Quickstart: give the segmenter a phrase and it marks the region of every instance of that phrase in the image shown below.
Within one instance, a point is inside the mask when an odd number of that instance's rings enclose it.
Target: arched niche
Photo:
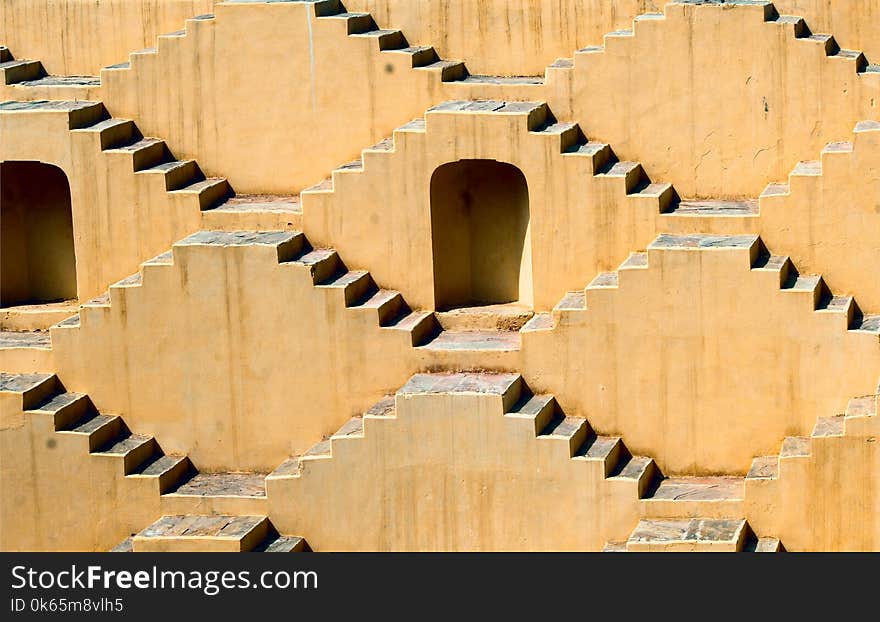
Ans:
[[[64,172],[56,166],[33,161],[5,161],[0,164],[0,307],[75,299],[77,295],[76,267],[69,181]]]
[[[439,310],[511,303],[531,306],[533,301],[529,219],[529,196],[527,182],[522,172],[511,164],[491,160],[473,159],[446,163],[433,172],[430,187],[435,307]]]

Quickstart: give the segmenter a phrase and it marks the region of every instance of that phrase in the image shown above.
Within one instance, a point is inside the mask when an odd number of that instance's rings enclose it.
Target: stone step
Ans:
[[[8,331],[21,332],[45,331],[52,326],[78,312],[78,300],[66,300],[58,302],[25,304],[3,307],[0,311],[0,331],[4,332]],[[48,337],[48,331],[44,334]]]
[[[269,520],[264,516],[228,516],[172,515],[163,517],[132,537],[132,551],[137,552],[243,552],[252,551],[270,536]]]
[[[0,393],[20,394],[23,410],[28,410],[44,402],[57,393],[58,380],[53,374],[16,374],[4,372],[0,372]]]
[[[427,350],[442,351],[518,351],[521,347],[521,338],[518,332],[483,330],[466,330],[462,331],[442,331],[421,347]]]
[[[744,519],[717,519],[695,518],[680,520],[654,520],[644,519],[640,521],[626,542],[626,551],[631,552],[738,552],[744,549],[750,534],[748,526]]]
[[[522,305],[510,304],[498,304],[492,305],[464,307],[435,312],[435,316],[439,324],[444,331],[466,331],[471,330],[494,331],[519,331],[535,313],[531,309]]]
[[[745,497],[745,479],[740,477],[671,477],[656,479],[640,502],[641,515],[645,518],[722,518],[742,511],[742,507]]]
[[[183,479],[179,484],[166,494],[175,496],[216,497],[266,497],[265,482],[266,473],[193,473]]]
[[[758,200],[683,200],[676,203],[668,213],[675,216],[723,217],[730,216],[741,216],[753,217],[759,214]]]
[[[46,331],[23,331],[25,332],[0,330],[0,350],[5,349],[14,349],[31,348],[48,350],[51,349],[51,340],[50,333]]]

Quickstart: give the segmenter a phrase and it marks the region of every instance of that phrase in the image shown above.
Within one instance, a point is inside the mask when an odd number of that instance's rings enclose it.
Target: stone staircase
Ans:
[[[861,51],[842,49],[832,35],[812,33],[803,17],[780,15],[772,2],[737,2],[715,3],[687,0],[665,3],[663,12],[638,15],[631,28],[606,33],[602,44],[581,48],[570,58],[560,58],[547,69],[547,99],[561,115],[587,122],[592,134],[614,143],[626,158],[638,153],[650,170],[674,183],[683,194],[704,197],[718,195],[731,200],[756,193],[772,169],[772,177],[823,142],[835,140],[842,127],[875,115],[874,103],[880,90],[880,65],[870,63]],[[749,31],[751,48],[778,60],[782,66],[768,72],[769,63],[760,64],[753,70],[733,64],[715,71],[719,84],[727,85],[740,78],[749,80],[740,91],[728,92],[741,102],[749,101],[736,121],[743,127],[712,122],[710,113],[724,98],[701,86],[711,74],[711,67],[698,61],[710,55],[691,56],[692,63],[675,61],[689,54],[687,47],[677,48],[679,37],[689,30],[692,48],[699,48],[714,37],[720,54],[744,42],[732,32]],[[690,70],[695,86],[684,87],[688,97],[702,97],[709,108],[690,110],[704,140],[691,142],[648,130],[662,120],[676,124],[681,119],[671,104],[677,97],[657,99],[651,95],[665,83],[679,83]],[[775,133],[784,144],[778,146],[745,137],[765,126],[752,124],[752,110],[762,104],[765,122],[772,118]],[[814,127],[811,120],[820,111],[834,108],[835,118],[823,116],[824,125]],[[745,151],[753,154],[760,166],[738,165],[738,156]],[[582,94],[608,89],[612,92],[603,101]],[[717,134],[734,132],[739,142],[726,141]],[[757,82],[774,86],[756,92],[748,86]],[[730,111],[723,123],[731,121],[740,111]],[[704,178],[697,174],[704,169],[713,171]],[[717,25],[731,24],[729,33]],[[658,58],[672,60],[659,64]]]
[[[648,246],[648,252],[633,252],[620,266],[617,271],[601,273],[582,291],[574,291],[567,294],[550,313],[537,314],[522,330],[551,330],[559,321],[574,321],[572,315],[589,311],[589,298],[620,287],[622,275],[645,270],[649,267],[649,252],[665,249],[750,249],[752,261],[751,270],[755,273],[772,275],[773,281],[777,281],[781,293],[798,296],[813,311],[836,322],[842,330],[874,340],[880,340],[880,315],[864,314],[853,296],[838,296],[831,291],[819,275],[801,275],[788,256],[772,255],[760,239],[752,235],[708,235],[700,234],[686,235],[662,234]]]
[[[500,396],[508,426],[515,426],[541,445],[552,462],[569,460],[596,470],[602,486],[619,487],[618,503],[626,504],[624,497],[642,519],[626,546],[627,550],[657,549],[708,550],[741,550],[746,547],[775,551],[769,539],[756,543],[744,520],[724,518],[730,516],[744,516],[744,482],[742,477],[665,477],[650,457],[632,455],[620,437],[597,434],[585,418],[565,415],[552,395],[535,395],[518,374],[453,373],[449,374],[417,374],[394,395],[384,398],[360,416],[352,418],[335,433],[299,456],[288,459],[266,478],[271,502],[285,506],[299,498],[298,486],[304,487],[302,494],[308,495],[309,484],[297,482],[312,477],[326,486],[349,486],[341,480],[343,471],[335,471],[333,461],[338,458],[343,469],[363,452],[365,457],[381,449],[369,439],[374,435],[381,440],[384,452],[394,451],[398,443],[395,439],[400,401],[428,395],[454,400],[467,396]],[[335,548],[335,537],[322,531],[315,536],[322,547]],[[379,471],[369,476],[383,481],[389,474]],[[462,459],[475,450],[464,444]],[[681,533],[671,538],[672,528],[681,528]],[[385,524],[385,529],[394,533],[398,528]],[[546,462],[544,468],[552,473],[554,467]],[[418,416],[437,416],[421,410]],[[559,485],[550,480],[545,485],[554,488]]]
[[[797,474],[798,464],[810,460],[814,452],[814,444],[832,442],[847,436],[869,436],[871,428],[876,428],[876,419],[880,397],[880,382],[876,394],[850,399],[843,414],[819,418],[810,436],[789,436],[784,439],[781,450],[778,455],[756,457],[753,462],[745,480],[746,488],[772,485],[787,474],[794,479]]]
[[[177,160],[164,140],[144,136],[132,120],[111,117],[101,102],[60,100],[42,101],[9,101],[0,103],[0,114],[23,115],[38,113],[67,113],[72,140],[89,140],[109,160],[123,159],[136,176],[155,177],[160,180],[157,184],[165,189],[175,209],[191,209],[194,204],[216,228],[239,229],[249,226],[281,229],[298,225],[300,211],[298,197],[267,195],[236,195],[226,179],[217,177],[206,177],[194,160],[189,159]]]
[[[224,519],[237,525],[242,522],[237,517],[249,518],[266,512],[265,473],[200,473],[186,456],[165,453],[153,437],[132,432],[120,416],[100,413],[86,395],[67,391],[56,376],[48,374],[12,374],[3,372],[0,376],[0,395],[20,401],[24,422],[36,419],[48,419],[59,440],[48,439],[46,443],[75,442],[81,445],[80,452],[94,460],[109,460],[115,464],[123,486],[148,485],[159,510],[166,515],[205,516],[205,525],[213,525]],[[282,550],[289,545],[293,551],[302,549],[301,539],[282,538],[267,531],[268,525],[263,518],[238,535],[255,545],[249,533],[260,534],[260,542],[271,536],[279,542],[266,550]],[[152,528],[145,529],[145,537],[158,537],[165,526],[171,529],[170,521],[162,519]],[[225,543],[225,533],[218,536]],[[139,540],[135,536],[135,551]]]
[[[326,248],[314,248],[301,232],[214,231],[200,231],[174,244],[175,248],[190,246],[224,247],[235,246],[274,246],[278,248],[278,259],[281,264],[307,272],[318,290],[337,292],[342,305],[355,312],[374,314],[379,328],[401,334],[412,347],[430,351],[490,351],[511,352],[519,349],[520,343],[517,331],[495,330],[443,330],[433,312],[413,309],[407,304],[400,292],[379,287],[368,272],[363,270],[349,270],[335,250]],[[116,299],[122,300],[126,290],[140,287],[150,280],[149,273],[174,266],[174,255],[169,251],[144,263],[140,272],[110,286],[108,293],[83,304],[79,313],[52,327],[57,330],[76,328],[87,321],[90,314],[107,312]]]
[[[764,22],[769,26],[781,29],[789,36],[806,44],[819,47],[827,57],[841,62],[850,63],[855,73],[880,73],[880,65],[871,65],[861,51],[842,49],[832,34],[814,34],[810,29],[804,17],[789,15],[780,15],[772,2],[760,2],[733,0],[725,4],[734,5],[753,5],[762,13]],[[565,70],[573,68],[580,62],[584,62],[591,55],[604,53],[609,49],[617,50],[639,34],[641,29],[654,23],[666,21],[667,15],[663,13],[646,13],[634,17],[632,28],[613,31],[606,34],[602,45],[589,46],[576,51],[573,57],[557,59],[550,67],[555,70]],[[702,0],[675,0],[674,4],[710,4]]]

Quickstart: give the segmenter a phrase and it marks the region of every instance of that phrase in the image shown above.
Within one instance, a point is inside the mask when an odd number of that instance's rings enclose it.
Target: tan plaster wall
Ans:
[[[780,458],[777,479],[746,479],[746,507],[751,524],[769,534],[784,534],[786,549],[790,551],[877,551],[880,546],[880,480],[877,476],[880,465],[879,428],[876,406],[873,415],[854,420],[847,417],[845,434],[838,436],[812,438],[810,455]]]
[[[369,269],[379,281],[404,292],[410,302],[421,307],[435,309],[432,261],[431,178],[442,165],[468,159],[488,159],[513,165],[525,175],[529,195],[529,228],[523,264],[530,258],[535,309],[551,309],[566,291],[585,286],[599,270],[614,268],[635,247],[644,247],[654,235],[649,214],[660,212],[656,194],[627,195],[625,177],[599,174],[594,158],[582,153],[562,154],[563,144],[572,137],[572,130],[563,138],[559,132],[537,132],[546,116],[546,108],[536,104],[516,104],[505,106],[500,103],[471,106],[441,106],[426,113],[426,127],[402,126],[394,134],[394,150],[366,150],[363,154],[363,167],[335,170],[331,189],[325,186],[302,193],[303,229],[315,245],[333,245],[353,268]]]
[[[154,46],[156,35],[181,29],[185,19],[211,11],[216,0],[63,0],[5,0],[0,6],[0,41],[20,57],[41,60],[49,73],[63,75],[97,75],[101,67],[124,61],[131,51]]]
[[[442,82],[439,68],[413,68],[410,54],[382,49],[375,37],[349,36],[344,19],[315,16],[315,4],[285,3],[223,3],[216,6],[216,19],[186,20],[186,32],[158,38],[157,51],[132,53],[129,66],[103,70],[101,96],[114,116],[135,118],[146,134],[164,137],[179,156],[197,158],[209,175],[226,175],[239,193],[294,193],[324,178],[329,170],[357,156],[358,150],[388,136],[396,126],[422,114],[429,106],[448,99],[473,98],[547,101],[559,119],[580,121],[589,137],[612,143],[622,158],[641,160],[654,177],[674,184],[683,197],[757,197],[767,183],[783,178],[796,162],[847,134],[858,120],[877,118],[880,101],[880,72],[856,73],[856,61],[842,56],[827,57],[823,42],[795,37],[793,24],[773,21],[764,5],[666,5],[666,18],[636,21],[635,36],[605,36],[606,46],[574,53],[574,67],[549,66],[545,83],[458,81]],[[299,138],[313,136],[318,127],[323,140],[302,142]]]
[[[570,57],[573,51],[599,42],[606,32],[627,28],[638,14],[662,10],[663,0],[432,0],[346,0],[347,10],[370,12],[381,28],[400,28],[414,45],[433,45],[443,57],[465,60],[473,73],[496,75],[540,75],[555,58]],[[0,10],[0,41],[30,58],[42,59],[52,73],[95,75],[101,67],[123,61],[129,52],[155,45],[156,36],[180,29],[185,19],[212,11],[216,0],[113,0],[96,3],[85,0],[8,0]],[[880,1],[868,0],[777,0],[774,5],[781,14],[805,16],[815,32],[833,33],[844,48],[862,49],[871,57],[880,57]],[[52,36],[64,29],[73,36]]]
[[[620,434],[634,453],[653,457],[666,475],[746,474],[754,456],[776,452],[784,436],[809,434],[819,416],[844,409],[848,395],[858,395],[873,390],[880,365],[880,342],[876,333],[847,331],[844,314],[815,311],[812,291],[780,290],[779,270],[752,268],[759,248],[751,241],[738,248],[675,248],[649,247],[646,266],[629,266],[618,271],[618,286],[588,286],[584,310],[559,311],[555,328],[524,333],[525,377],[536,391],[553,391],[563,409],[587,413],[594,428],[602,434]]]
[[[172,264],[164,260],[143,266],[143,283],[126,283],[111,287],[109,301],[92,304],[81,310],[81,326],[52,328],[53,350],[58,372],[70,390],[87,391],[100,410],[122,413],[133,429],[161,438],[166,452],[187,454],[204,471],[256,470],[269,471],[291,455],[304,451],[323,435],[333,432],[346,420],[401,384],[416,370],[431,363],[452,368],[486,367],[492,370],[517,366],[517,352],[445,352],[436,356],[412,347],[412,335],[403,329],[380,328],[376,308],[347,308],[342,287],[315,286],[310,267],[289,259],[297,253],[294,240],[272,245],[216,245],[193,242],[175,245]]]
[[[454,394],[432,395],[397,395],[396,419],[365,418],[364,436],[332,440],[333,458],[304,461],[301,476],[267,480],[271,520],[282,531],[307,533],[312,550],[367,551],[405,550],[424,551],[469,551],[600,550],[608,539],[625,539],[638,520],[636,483],[606,480],[603,463],[572,458],[566,440],[535,439],[535,421],[506,416],[502,395]]]
[[[51,415],[24,413],[19,395],[3,393],[2,424],[0,431],[0,530],[0,551],[107,551],[157,518],[159,514],[159,495],[155,483],[135,478],[125,478],[120,461],[112,458],[90,456],[87,440],[84,436],[56,431]]]
[[[573,68],[558,68],[548,72],[547,99],[558,118],[579,120],[590,138],[611,143],[621,159],[639,159],[653,177],[673,183],[682,197],[719,198],[757,197],[769,182],[784,178],[797,162],[820,151],[825,143],[845,138],[858,120],[875,119],[880,115],[880,72],[857,73],[855,61],[839,56],[827,57],[824,43],[805,38],[796,39],[792,24],[768,21],[762,5],[695,5],[672,3],[665,6],[665,17],[636,21],[634,33],[605,36],[604,46],[575,53]]]
[[[621,434],[633,452],[654,457],[666,474],[745,474],[753,457],[773,451],[786,435],[809,433],[817,417],[845,406],[845,397],[872,390],[880,364],[880,345],[876,333],[847,331],[844,314],[815,311],[811,292],[781,291],[778,271],[751,268],[759,247],[751,238],[739,249],[652,249],[647,268],[621,270],[619,288],[588,289],[586,310],[561,312],[555,328],[524,331],[522,350],[504,353],[477,350],[445,351],[413,347],[410,333],[379,327],[375,310],[346,306],[341,288],[314,285],[309,268],[299,261],[277,261],[288,246],[221,246],[186,243],[174,247],[174,263],[144,264],[143,285],[133,282],[111,287],[111,301],[83,309],[80,326],[53,328],[54,357],[60,377],[73,390],[87,391],[101,410],[123,413],[134,429],[159,437],[168,451],[187,454],[205,470],[268,469],[302,451],[422,369],[521,369],[534,390],[554,393],[566,411],[586,413],[599,434]]]
[[[631,27],[631,22],[638,14],[662,11],[665,2],[660,0],[484,0],[477,2],[465,0],[349,0],[345,3],[348,10],[369,11],[382,28],[400,28],[414,44],[434,45],[442,57],[465,60],[473,73],[497,75],[542,75],[546,65],[561,57],[570,57],[574,50],[600,43],[605,33]],[[872,0],[777,0],[773,3],[780,14],[805,16],[815,33],[833,33],[844,48],[863,49],[870,56],[880,59],[880,1]]]

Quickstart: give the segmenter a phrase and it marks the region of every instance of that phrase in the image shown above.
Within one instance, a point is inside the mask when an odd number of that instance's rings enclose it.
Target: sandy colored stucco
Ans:
[[[880,488],[876,474],[880,463],[880,449],[877,442],[880,431],[877,406],[880,395],[868,395],[850,402],[846,410],[829,413],[843,420],[843,429],[834,435],[810,439],[807,452],[803,455],[779,457],[775,477],[756,477],[746,479],[746,510],[753,525],[764,533],[785,535],[787,549],[795,551],[875,551],[880,545]],[[853,406],[857,401],[864,405],[860,412],[854,412]]]
[[[215,0],[75,0],[5,0],[0,7],[0,41],[24,57],[42,60],[49,73],[64,75],[96,75],[101,67],[124,61],[132,50],[154,46],[156,35],[180,29],[185,19],[211,11]]]
[[[47,103],[0,107],[0,161],[58,165],[70,182],[80,295],[83,303],[141,267],[52,331],[52,347],[14,347],[8,332],[0,340],[0,370],[57,372],[68,389],[86,392],[103,414],[120,413],[137,434],[156,435],[164,450],[189,456],[200,472],[269,471],[269,497],[174,496],[131,474],[43,414],[25,410],[16,391],[0,390],[1,549],[105,550],[164,515],[249,516],[308,539],[317,550],[597,550],[636,534],[645,519],[746,521],[757,535],[779,538],[789,550],[876,550],[879,540],[875,398],[880,357],[877,316],[863,323],[861,313],[880,312],[875,266],[880,235],[876,72],[856,73],[849,55],[825,56],[820,40],[795,39],[794,22],[767,22],[767,6],[668,6],[666,17],[638,20],[634,33],[606,37],[606,46],[549,68],[547,85],[519,81],[443,82],[436,71],[414,69],[407,53],[382,51],[376,38],[346,36],[344,20],[316,16],[307,2],[218,6],[218,18],[189,21],[187,32],[161,38],[158,53],[134,54],[131,68],[104,71],[105,87],[0,85],[0,99],[101,98],[168,140],[178,157],[197,156],[210,174],[229,174],[240,190],[291,194],[333,172],[329,180],[302,194],[302,214],[207,212],[197,193],[171,190],[162,171],[135,171],[131,155],[112,149],[102,104]],[[507,413],[521,404],[513,392],[412,390],[416,372],[501,371],[487,380],[553,394],[567,417],[585,417],[596,434],[615,435],[667,477],[719,474],[743,484],[743,498],[647,500],[648,478],[619,485],[611,462],[583,464],[567,442]],[[366,282],[400,290],[421,322],[437,304],[436,275],[468,279],[477,292],[507,291],[518,276],[519,300],[539,312],[520,334],[470,341],[430,323],[397,325],[363,300]],[[469,213],[469,234],[489,243],[470,269],[437,252],[458,226],[447,210]],[[508,195],[470,177],[436,173],[467,160],[509,164]],[[509,202],[517,224],[526,223],[520,171],[528,197],[528,227],[492,228],[490,211],[470,215],[470,199],[483,196],[497,213]],[[397,415],[366,419],[364,436],[336,432],[383,396],[396,392]],[[281,88],[253,66],[301,70],[309,66],[308,80]],[[704,191],[710,197],[761,197],[752,203],[715,203],[711,210],[676,201]],[[316,74],[288,38],[313,37]],[[828,15],[816,5],[817,25],[864,17],[856,8]],[[693,542],[630,543],[627,550],[693,549]],[[140,538],[135,550],[176,550],[187,543]],[[847,412],[846,425],[830,435],[827,417]],[[424,114],[430,104],[472,96],[496,101],[446,103]],[[314,246],[338,248],[343,265],[321,248],[311,253],[300,227]],[[333,85],[309,92],[304,85],[331,74]],[[487,28],[470,42],[475,49],[498,34]],[[853,396],[874,408],[850,417]],[[225,549],[251,548],[234,539],[210,544]],[[597,87],[614,114],[595,108]],[[756,94],[762,94],[760,121],[750,115]],[[332,99],[349,72],[351,91]],[[520,54],[505,44],[499,64]],[[770,476],[754,465],[777,466]],[[500,10],[486,1],[476,11]]]
[[[730,5],[671,3],[660,13],[635,21],[634,31],[617,31],[595,41],[598,45],[568,52],[569,61],[547,67],[546,80],[457,80],[451,67],[414,67],[414,54],[386,49],[376,36],[349,35],[345,18],[326,15],[324,6],[305,3],[218,4],[215,18],[187,20],[185,31],[159,38],[156,49],[132,54],[128,65],[103,70],[101,88],[80,89],[90,95],[99,94],[114,115],[135,118],[146,133],[161,136],[183,157],[197,158],[207,174],[227,176],[238,192],[293,193],[321,180],[331,168],[355,157],[360,149],[390,135],[392,130],[444,99],[469,98],[547,101],[559,120],[579,122],[589,137],[612,143],[623,158],[641,160],[655,178],[674,183],[684,197],[757,197],[767,183],[781,180],[796,163],[846,135],[858,121],[877,118],[880,99],[880,71],[863,71],[872,58],[836,53],[835,42],[807,37],[816,24],[778,20],[771,4]],[[295,137],[310,135],[316,126],[327,139],[303,149]],[[252,68],[289,66],[266,80]],[[32,96],[62,96],[58,87],[33,88]],[[19,98],[23,87],[12,86],[5,89]],[[367,119],[353,124],[344,119]]]
[[[347,10],[370,12],[381,28],[400,28],[413,45],[433,45],[443,57],[467,61],[473,73],[496,75],[539,75],[556,58],[569,57],[574,50],[598,43],[606,32],[628,28],[635,15],[663,10],[663,0],[485,0],[478,2],[467,0],[346,0]],[[118,0],[96,3],[83,0],[13,0],[3,3],[0,40],[28,57],[42,59],[52,73],[95,75],[104,66],[124,61],[130,51],[154,46],[156,36],[181,29],[185,19],[212,12],[215,0]],[[880,5],[877,0],[777,0],[773,3],[781,14],[805,16],[818,33],[834,33],[844,48],[864,50],[869,56],[880,57]],[[97,39],[91,36],[97,24],[109,24],[108,35]],[[75,35],[61,38],[47,35],[63,27]]]
[[[754,456],[772,451],[785,435],[808,433],[818,417],[843,407],[848,396],[871,391],[880,362],[880,343],[876,332],[848,330],[845,313],[818,310],[812,290],[781,289],[779,269],[759,267],[761,246],[755,237],[691,239],[660,239],[649,251],[647,264],[620,270],[619,287],[588,287],[585,310],[557,311],[555,324],[524,328],[522,349],[506,352],[467,349],[448,351],[413,346],[410,333],[379,326],[375,309],[346,308],[344,289],[330,285],[316,287],[309,267],[296,260],[298,239],[280,233],[277,240],[220,244],[191,239],[175,247],[173,259],[144,265],[143,278],[112,287],[110,301],[84,308],[79,325],[53,327],[54,362],[63,381],[75,390],[87,391],[100,409],[122,413],[139,430],[159,437],[169,450],[188,453],[204,470],[270,469],[290,455],[297,454],[421,370],[520,369],[537,390],[554,393],[567,412],[589,416],[597,432],[622,435],[635,452],[651,456],[667,474],[745,474]],[[160,392],[155,390],[170,375],[177,381]],[[265,386],[285,387],[284,391],[265,392]],[[301,301],[293,306],[279,304],[280,299]],[[283,427],[284,435],[265,433]]]
[[[385,550],[452,550],[463,551],[520,550],[600,550],[606,541],[626,537],[637,521],[638,486],[636,480],[607,479],[604,461],[573,457],[567,439],[547,437],[536,439],[536,421],[530,417],[509,413],[519,396],[517,375],[494,377],[498,393],[420,393],[417,376],[397,393],[395,410],[380,417],[364,416],[362,433],[332,438],[332,455],[301,461],[302,472],[293,476],[273,475],[267,480],[272,520],[281,530],[309,532],[316,550],[378,551]],[[331,486],[335,492],[333,499],[324,493]]]
[[[23,404],[21,393],[0,391],[2,411],[0,438],[0,491],[3,501],[0,505],[0,549],[7,551],[106,551],[159,515],[159,491],[154,482],[146,479],[126,478],[121,462],[113,458],[90,456],[87,439],[82,435],[56,431],[52,415],[24,412],[23,408],[35,408],[38,404]]]

